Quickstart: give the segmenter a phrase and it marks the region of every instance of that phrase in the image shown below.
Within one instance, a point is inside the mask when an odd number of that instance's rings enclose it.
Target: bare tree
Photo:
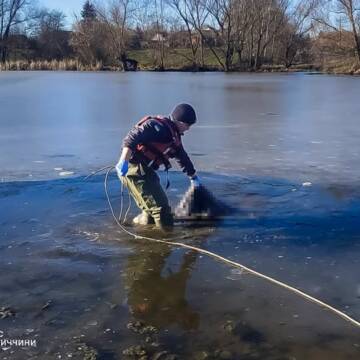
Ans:
[[[81,19],[77,19],[73,26],[72,36],[71,34],[70,44],[74,50],[76,55],[82,63],[94,65],[98,61],[107,62],[107,53],[106,46],[108,34],[103,23],[99,21],[96,17],[94,18],[85,17]]]
[[[248,0],[237,0],[234,5],[233,9],[234,25],[234,43],[235,51],[238,57],[237,61],[240,68],[243,66],[243,57],[245,48],[246,38],[248,32],[251,19],[250,13],[248,10]]]
[[[289,1],[287,0],[280,0],[276,1],[272,0],[252,0],[246,8],[245,11],[247,15],[247,18],[245,30],[246,37],[243,41],[248,59],[248,67],[257,70],[262,65],[264,61],[268,61],[273,59],[273,55],[277,40],[278,35],[281,30],[286,24],[286,11]]]
[[[66,16],[61,11],[44,9],[40,13],[34,33],[37,40],[40,54],[41,57],[49,60],[56,59],[60,59],[70,55],[71,53],[71,49],[69,45],[69,32],[64,30]]]
[[[129,63],[133,64],[134,60],[128,59],[127,53],[130,35],[129,32],[129,25],[136,9],[136,3],[130,0],[111,0],[103,6],[97,5],[97,11],[100,22],[101,21],[105,24],[106,30],[109,36],[109,41],[108,48],[109,54],[122,64],[123,70],[129,70]]]
[[[188,39],[188,43],[191,50],[191,56],[190,60],[186,54],[181,54],[185,57],[192,62],[193,69],[198,67],[197,58],[197,53],[199,46],[199,42],[194,39],[194,27],[191,21],[191,18],[189,14],[189,5],[190,5],[188,0],[168,0],[168,4],[174,9],[180,18],[184,23]]]
[[[0,61],[4,63],[7,59],[8,53],[8,47],[7,43],[12,30],[14,28],[38,16],[38,15],[34,10],[32,6],[34,1],[28,0],[0,0]]]
[[[358,62],[360,61],[360,0],[325,0],[320,10],[314,18],[325,30],[329,30],[341,34],[344,30],[351,32],[354,46],[353,47],[355,56]]]
[[[155,35],[153,39],[153,42],[155,46],[155,59],[157,66],[159,70],[165,70],[165,45],[166,39],[164,35],[166,34],[165,28],[166,27],[165,6],[164,0],[154,0],[153,9],[153,26],[155,31]]]
[[[312,19],[320,4],[320,0],[309,0],[305,2],[296,0],[289,8],[289,11],[287,15],[288,20],[280,34],[282,43],[284,47],[283,61],[286,67],[290,67],[299,52],[307,41],[307,37],[314,26]]]
[[[244,54],[247,53],[248,61],[248,66],[257,69],[261,64],[267,49],[274,37],[285,21],[284,5],[288,0],[201,0],[201,6],[207,10],[208,14],[206,23],[199,26],[193,16],[192,20],[197,30],[201,33],[206,44],[213,54],[224,71],[228,71],[232,69],[234,65],[235,54],[237,54],[238,62],[239,67],[243,65]],[[204,24],[212,32],[212,36],[205,34]]]
[[[233,23],[232,11],[234,0],[189,0],[188,5],[190,8],[189,14],[191,18],[191,23],[198,33],[200,37],[201,45],[206,44],[224,71],[229,71],[231,68],[234,52]],[[211,31],[211,35],[209,35],[209,30]]]
[[[338,0],[338,12],[344,14],[347,18],[348,22],[349,22],[353,37],[354,41],[355,50],[357,57],[357,59],[360,63],[360,33],[359,24],[360,17],[359,19],[360,9],[360,1],[356,0]]]
[[[212,51],[219,63],[225,71],[229,71],[232,67],[232,63],[235,50],[234,31],[234,24],[233,9],[236,1],[228,0],[209,0],[206,6],[209,12],[209,16],[212,21],[208,25],[213,32],[217,40],[215,44],[216,45],[220,44],[222,46],[216,46],[217,52],[214,46],[210,47]]]
[[[204,44],[205,46],[204,34],[198,29],[203,29],[206,22],[208,18],[209,14],[208,10],[206,6],[206,1],[204,5],[204,0],[190,0],[191,7],[190,9],[190,13],[194,15],[192,16],[195,29],[197,29],[200,45],[201,66],[204,67]]]
[[[193,68],[198,68],[199,63],[198,60],[198,51],[200,48],[200,66],[204,68],[204,38],[203,33],[205,21],[206,21],[209,14],[209,12],[206,6],[207,5],[206,1],[202,0],[168,0],[169,4],[175,9],[180,19],[181,19],[185,26],[186,34],[187,32],[188,43],[191,50],[191,58],[189,59],[192,63]]]

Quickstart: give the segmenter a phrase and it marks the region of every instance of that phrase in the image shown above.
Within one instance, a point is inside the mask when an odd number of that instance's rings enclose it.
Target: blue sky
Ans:
[[[68,24],[68,25],[72,23],[74,19],[73,13],[80,15],[81,10],[85,0],[38,0],[39,5],[41,5],[51,9],[61,10],[67,17],[66,20]]]

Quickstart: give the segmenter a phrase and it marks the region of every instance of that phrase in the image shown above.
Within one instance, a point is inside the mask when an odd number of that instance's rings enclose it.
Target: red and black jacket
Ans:
[[[171,167],[169,159],[175,158],[183,171],[189,176],[195,175],[195,169],[192,162],[183,147],[181,140],[181,136],[175,124],[168,118],[160,116],[146,116],[137,123],[130,131],[125,138],[123,142],[123,147],[128,147],[134,152],[129,162],[136,163],[142,163],[156,170],[163,164],[166,170]]]

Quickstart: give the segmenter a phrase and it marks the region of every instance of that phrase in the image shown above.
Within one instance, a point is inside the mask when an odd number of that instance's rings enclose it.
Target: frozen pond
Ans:
[[[214,194],[237,209],[233,216],[217,224],[194,227],[184,224],[177,227],[172,236],[183,237],[181,241],[210,250],[305,291],[360,320],[360,199],[359,178],[360,172],[359,79],[351,77],[292,75],[249,75],[210,73],[195,74],[181,73],[24,73],[0,73],[0,195],[0,327],[2,338],[37,340],[37,347],[3,347],[0,359],[85,359],[125,359],[124,351],[136,353],[135,359],[211,359],[358,359],[360,355],[360,333],[359,329],[320,307],[267,282],[196,253],[132,239],[119,230],[111,217],[104,194],[103,176],[97,175],[84,182],[84,174],[117,161],[122,139],[131,125],[146,114],[167,114],[177,102],[191,102],[198,111],[199,123],[185,136],[184,143],[205,183]],[[175,205],[188,186],[187,179],[175,170],[171,175],[170,202]],[[111,198],[118,212],[120,196],[118,179],[112,175],[108,181]],[[133,206],[129,218],[137,213]]]
[[[168,114],[177,102],[190,102],[196,107],[200,123],[184,138],[188,149],[193,156],[199,170],[224,173],[268,175],[285,177],[297,182],[311,181],[320,182],[358,182],[360,175],[360,128],[359,123],[360,103],[357,98],[360,91],[359,78],[328,76],[312,76],[300,74],[254,75],[211,73],[192,74],[188,73],[138,73],[132,74],[110,73],[71,73],[26,72],[22,73],[0,73],[0,152],[5,155],[0,158],[0,176],[5,179],[33,177],[42,178],[57,177],[54,167],[61,167],[85,174],[91,169],[113,163],[117,158],[121,141],[131,125],[147,114]]]

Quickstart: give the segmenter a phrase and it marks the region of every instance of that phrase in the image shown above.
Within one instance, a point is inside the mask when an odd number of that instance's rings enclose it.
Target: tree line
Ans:
[[[148,56],[153,67],[160,70],[166,69],[170,54],[177,56],[179,63],[192,70],[214,67],[224,71],[241,70],[258,70],[267,66],[281,66],[287,68],[299,64],[318,64],[323,67],[332,63],[360,64],[360,0],[135,0],[105,0],[93,2],[89,1],[84,2],[81,13],[76,15],[70,29],[66,25],[66,18],[62,11],[37,7],[35,0],[0,0],[0,63],[18,60],[53,60],[76,59],[86,66],[101,62],[104,67],[113,67],[128,70],[136,69],[141,56]]]

